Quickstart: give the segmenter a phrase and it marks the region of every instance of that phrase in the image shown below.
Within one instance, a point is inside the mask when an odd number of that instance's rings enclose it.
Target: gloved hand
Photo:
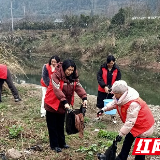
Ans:
[[[122,140],[122,136],[118,135],[116,138],[116,142],[120,142]]]
[[[109,88],[108,92],[111,93],[112,89],[113,88]]]
[[[83,116],[85,116],[86,110],[86,108],[84,107],[82,107],[82,112]]]
[[[97,112],[97,116],[101,116],[102,115],[104,111],[102,110],[101,110]]]

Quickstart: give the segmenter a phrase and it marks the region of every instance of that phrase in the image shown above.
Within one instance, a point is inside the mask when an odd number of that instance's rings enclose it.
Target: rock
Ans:
[[[14,159],[18,159],[23,156],[22,155],[18,150],[17,150],[13,148],[11,149],[9,149],[6,154],[7,158],[10,159],[10,158]]]

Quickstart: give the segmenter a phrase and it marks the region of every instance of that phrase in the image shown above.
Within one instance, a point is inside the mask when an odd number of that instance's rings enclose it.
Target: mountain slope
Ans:
[[[29,0],[12,0],[13,8],[13,14],[14,18],[17,18],[29,15],[45,15],[49,16],[52,15],[57,17],[62,15],[69,14],[97,14],[101,15],[112,16],[122,7],[122,8],[127,6],[130,7],[137,9],[137,7],[142,9],[146,8],[147,9],[152,13],[150,14],[157,14],[159,10],[160,2],[157,0],[151,1],[153,0],[100,0],[102,1],[94,0],[60,0],[62,1],[56,0],[33,0],[35,1]],[[0,0],[0,19],[6,19],[11,17],[10,15],[11,1],[9,0]]]

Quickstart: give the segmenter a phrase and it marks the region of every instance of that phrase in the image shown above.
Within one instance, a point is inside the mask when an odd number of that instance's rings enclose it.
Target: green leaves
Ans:
[[[110,140],[114,140],[116,137],[118,133],[116,132],[111,132],[103,130],[100,130],[98,133],[98,137],[101,138],[106,138]]]
[[[79,146],[81,147],[77,150],[75,151],[79,152],[83,152],[82,153],[86,152],[87,154],[92,155],[98,151],[98,145],[96,144],[92,144],[91,146],[87,147]]]
[[[11,125],[13,126],[8,128],[9,132],[9,138],[13,139],[11,138],[17,138],[21,132],[22,130],[23,132],[23,130],[22,126]]]
[[[117,14],[115,14],[111,21],[111,24],[120,25],[126,24],[125,23],[125,10],[121,8]]]

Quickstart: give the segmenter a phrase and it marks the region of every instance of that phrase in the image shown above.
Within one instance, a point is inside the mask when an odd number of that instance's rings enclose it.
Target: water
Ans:
[[[127,68],[129,69],[123,68],[121,68],[122,78],[124,80],[128,83],[128,85],[136,89],[139,93],[141,98],[145,100],[148,104],[159,105],[160,105],[160,73],[155,73],[155,72],[143,69]],[[97,65],[93,65],[95,66],[82,66],[78,68],[79,78],[82,85],[88,94],[93,95],[97,95],[97,90],[98,86],[97,79],[96,75],[99,69],[99,66]],[[33,75],[28,74],[27,77],[23,75],[18,76],[18,83],[20,80],[24,80],[27,83],[37,84],[40,85],[41,73]]]

